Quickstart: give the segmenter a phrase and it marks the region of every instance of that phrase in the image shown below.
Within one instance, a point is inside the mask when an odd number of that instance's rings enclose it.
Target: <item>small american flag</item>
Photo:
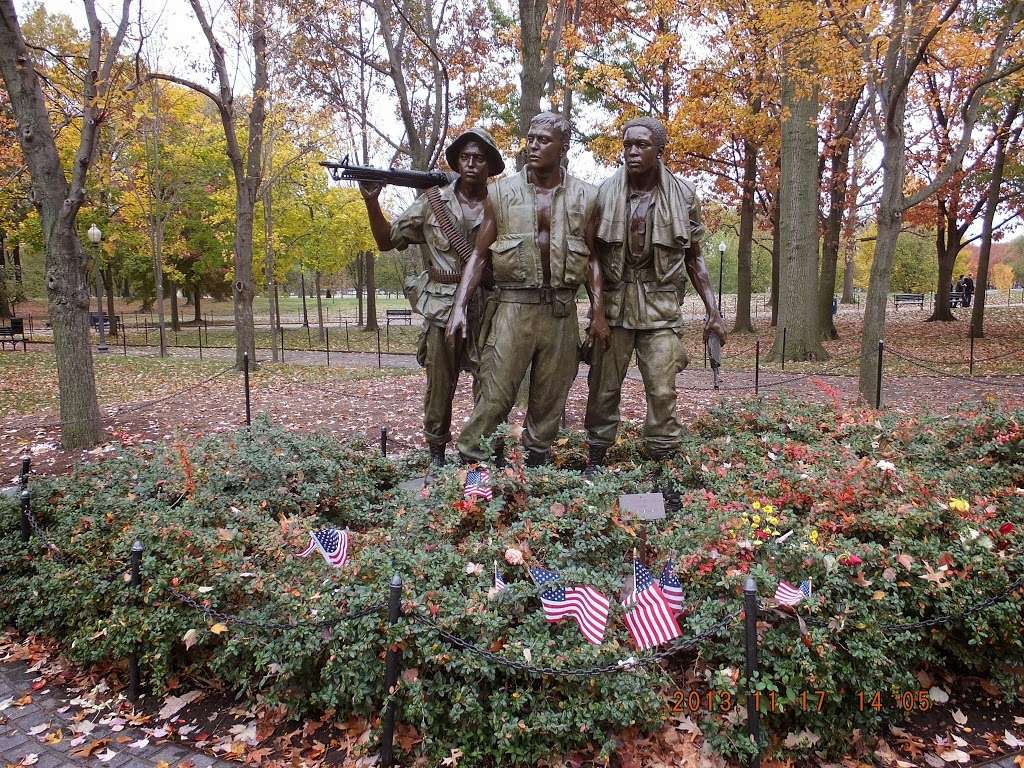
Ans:
[[[559,573],[540,568],[530,568],[530,574],[538,586],[544,588],[540,595],[545,616],[549,622],[556,623],[568,617],[575,619],[585,639],[592,644],[601,645],[606,629],[610,603],[609,599],[591,587],[587,585],[567,588],[558,586],[543,587],[559,580]]]
[[[659,580],[659,585],[667,603],[674,612],[679,613],[683,610],[684,602],[684,596],[681,583],[674,571],[673,566],[673,561],[669,560],[665,565]]]
[[[499,592],[502,591],[506,588],[506,584],[498,569],[497,562],[495,559],[494,564],[494,589]]]
[[[481,466],[470,469],[467,475],[464,490],[464,497],[466,500],[477,498],[488,500],[493,499],[493,494],[490,483],[489,471],[485,467]]]
[[[809,579],[802,582],[798,589],[785,581],[780,581],[775,594],[774,599],[781,604],[790,606],[794,606],[800,602],[806,597],[810,597],[812,592],[811,581]]]
[[[333,567],[341,567],[348,561],[349,535],[348,530],[330,529],[322,529],[310,533],[311,539],[310,543],[305,550],[296,556],[304,558],[308,556],[315,550],[319,550],[327,562]]]
[[[624,619],[632,639],[638,650],[646,650],[678,637],[681,633],[671,607],[648,569],[637,560],[634,560],[634,591],[622,603],[627,610]]]

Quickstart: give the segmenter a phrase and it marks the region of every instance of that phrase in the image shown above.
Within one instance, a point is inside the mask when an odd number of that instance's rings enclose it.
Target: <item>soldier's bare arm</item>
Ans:
[[[377,245],[381,251],[391,250],[393,246],[391,238],[391,225],[384,214],[379,203],[378,196],[384,185],[378,183],[368,182],[359,182],[359,189],[365,203],[372,234]]]
[[[711,281],[699,245],[692,244],[686,248],[685,257],[685,262],[687,273],[698,294],[704,303],[709,320],[704,328],[704,340],[706,341],[711,333],[716,334],[724,346],[726,337],[724,323],[718,310],[715,294],[711,286]]]
[[[606,349],[610,338],[610,331],[605,314],[603,303],[603,276],[597,255],[595,235],[598,221],[598,214],[594,211],[589,217],[585,231],[585,237],[590,253],[590,258],[588,264],[586,289],[590,300],[591,308],[591,319],[588,332],[591,344],[595,344],[599,340]]]
[[[497,239],[497,227],[493,208],[490,198],[485,201],[483,218],[478,231],[473,254],[465,265],[455,297],[454,304],[446,329],[446,337],[451,342],[460,335],[464,339],[467,335],[467,325],[466,312],[469,299],[479,287],[490,259],[490,247]]]

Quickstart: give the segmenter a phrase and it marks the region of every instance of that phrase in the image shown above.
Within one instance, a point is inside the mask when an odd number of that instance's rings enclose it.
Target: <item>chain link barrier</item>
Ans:
[[[481,647],[447,630],[421,610],[416,610],[407,615],[410,620],[429,628],[453,646],[498,666],[533,675],[569,677],[588,677],[625,672],[639,666],[656,664],[675,654],[691,650],[710,638],[719,634],[740,615],[741,611],[735,611],[706,631],[685,640],[674,643],[655,653],[629,657],[605,664],[588,667],[563,667],[535,666],[527,662],[516,661]]]
[[[931,372],[941,378],[949,378],[954,379],[978,386],[995,386],[1015,389],[1024,387],[1024,381],[997,381],[986,379],[980,380],[976,377],[966,376],[945,371],[930,365],[926,362],[887,346],[884,350],[894,357],[911,363],[924,370]],[[1005,374],[1004,379],[1013,376],[1013,374]]]

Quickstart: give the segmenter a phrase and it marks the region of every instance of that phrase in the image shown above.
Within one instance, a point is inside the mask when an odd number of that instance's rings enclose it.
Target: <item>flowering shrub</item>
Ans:
[[[290,433],[261,422],[232,436],[203,439],[185,451],[174,445],[138,447],[65,477],[34,481],[34,508],[55,543],[79,566],[71,569],[20,544],[14,506],[0,506],[0,616],[7,623],[62,639],[69,655],[82,663],[124,658],[141,641],[145,677],[156,691],[173,677],[190,675],[298,714],[333,708],[338,719],[376,716],[383,700],[383,650],[390,639],[404,649],[400,695],[405,749],[436,759],[461,749],[461,765],[527,765],[576,750],[607,755],[629,734],[658,729],[692,690],[702,705],[687,711],[713,750],[732,761],[751,751],[745,732],[742,623],[734,621],[723,634],[665,662],[592,677],[531,676],[451,646],[426,624],[408,621],[389,628],[380,614],[343,622],[342,614],[385,600],[391,575],[402,574],[405,606],[504,659],[541,666],[590,668],[634,656],[617,604],[634,550],[654,571],[672,557],[686,593],[683,638],[702,632],[739,610],[746,576],[754,576],[764,608],[758,625],[761,665],[755,681],[768,754],[844,753],[855,730],[867,732],[921,704],[915,671],[948,665],[991,676],[1010,698],[1020,695],[1024,650],[1021,591],[953,622],[911,629],[899,626],[964,611],[1024,575],[1021,424],[1024,415],[987,408],[952,419],[869,414],[795,403],[752,400],[712,412],[694,423],[678,456],[655,466],[642,460],[636,428],[628,427],[608,455],[613,464],[591,481],[581,477],[586,455],[580,434],[566,433],[555,446],[555,467],[526,470],[519,461],[493,474],[493,501],[462,501],[463,469],[449,466],[426,493],[401,493],[396,483],[426,463],[419,452],[393,462],[364,446]],[[614,600],[605,644],[592,647],[571,622],[547,624],[526,568],[537,565],[559,571],[567,584],[590,584]],[[329,525],[351,529],[351,561],[335,571],[316,558],[296,559],[311,530]],[[620,516],[618,494],[648,491],[657,485],[671,499],[667,520],[647,523]],[[127,600],[122,565],[135,538],[144,543],[142,601]],[[251,628],[228,619],[223,628],[169,596],[177,589],[212,608],[265,625]],[[812,583],[812,594],[790,611],[770,602],[779,581]],[[491,590],[495,561],[508,587]]]

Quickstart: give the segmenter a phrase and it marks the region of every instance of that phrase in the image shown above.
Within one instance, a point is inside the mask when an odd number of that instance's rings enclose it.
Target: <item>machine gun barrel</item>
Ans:
[[[440,171],[420,171],[401,169],[383,169],[351,164],[347,155],[340,162],[324,161],[319,164],[327,168],[332,179],[336,181],[363,181],[422,189],[447,185],[451,180],[448,175]]]
[[[719,373],[721,365],[721,343],[719,337],[714,333],[710,333],[707,344],[709,362],[711,366],[713,375],[713,385],[715,390],[719,390]]]

